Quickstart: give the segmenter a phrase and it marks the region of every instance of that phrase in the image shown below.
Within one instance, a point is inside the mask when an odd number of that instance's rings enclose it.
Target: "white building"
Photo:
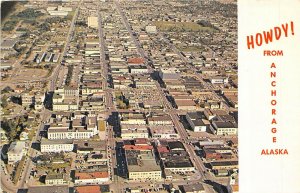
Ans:
[[[157,163],[155,157],[152,146],[144,145],[140,145],[136,146],[132,145],[125,145],[124,147],[126,156],[128,171],[128,179],[131,180],[158,180],[162,178],[162,172],[160,167]]]
[[[87,185],[98,184],[102,184],[108,181],[109,181],[109,177],[108,172],[76,172],[75,177],[75,185]]]
[[[47,152],[69,152],[73,151],[74,147],[73,140],[52,140],[44,139],[44,137],[41,141],[41,151],[42,153]]]
[[[121,120],[121,122],[120,120],[121,125],[126,124],[133,124],[142,125],[146,125],[146,121],[144,115],[141,113],[122,113],[120,116]]]
[[[64,127],[55,127],[51,128],[51,126],[48,130],[48,139],[52,140],[55,139],[87,139],[91,138],[94,134],[95,133],[91,130],[87,130],[83,128],[79,128],[71,129]]]
[[[188,122],[192,128],[194,132],[206,132],[207,127],[202,120],[200,115],[198,114],[200,113],[190,112],[188,114],[187,112],[186,118]]]
[[[162,80],[176,80],[180,78],[179,70],[178,70],[175,68],[161,68],[159,72],[159,75]]]
[[[52,11],[48,11],[48,13],[52,16],[67,16],[68,14],[68,12],[66,11],[62,11],[54,10]]]
[[[217,121],[213,121],[212,124],[211,129],[214,130],[217,135],[236,135],[238,131],[237,125],[236,124],[231,122]]]
[[[98,24],[98,17],[93,17],[95,16],[91,17],[88,17],[88,27],[95,28],[97,29],[99,25]]]
[[[170,116],[168,115],[163,115],[161,116],[155,116],[148,118],[148,121],[149,125],[173,125],[173,122]]]
[[[212,84],[227,84],[228,82],[228,78],[226,77],[212,77],[210,80]]]
[[[46,176],[45,183],[47,185],[60,185],[64,184],[64,181],[63,174],[50,174]]]
[[[143,125],[135,125],[131,124],[127,125],[126,124],[122,124],[121,127],[121,138],[124,139],[144,138],[149,138],[149,133],[147,127]]]
[[[178,139],[179,137],[179,136],[175,131],[173,125],[152,125],[150,126],[150,130],[152,137],[152,138],[163,139]]]
[[[157,29],[156,26],[149,25],[145,27],[146,32],[149,33],[157,33]]]
[[[35,104],[35,94],[32,92],[28,93],[24,93],[21,95],[22,105],[22,106],[29,107]]]
[[[13,163],[17,162],[21,160],[23,156],[25,156],[27,152],[27,147],[25,142],[23,141],[16,141],[11,143],[7,153],[8,159],[8,163]]]

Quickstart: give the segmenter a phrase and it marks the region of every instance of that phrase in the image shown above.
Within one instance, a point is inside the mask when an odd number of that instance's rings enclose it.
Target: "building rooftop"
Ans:
[[[177,149],[181,150],[185,150],[185,149],[182,143],[178,141],[171,141],[167,143],[169,144],[168,145],[171,151],[172,150],[177,150]]]
[[[100,188],[100,186],[80,186],[75,188],[76,192],[77,193],[101,193]]]
[[[42,138],[41,143],[41,145],[54,144],[73,144],[73,140],[67,139],[62,139],[64,140],[60,139],[54,140],[49,140],[46,138]]]
[[[76,172],[75,175],[76,179],[88,179],[103,178],[107,178],[109,177],[108,172]]]
[[[59,173],[60,174],[49,174],[46,176],[46,180],[52,180],[59,179],[63,179],[63,174]]]
[[[69,189],[68,185],[63,185],[65,186],[40,186],[30,187],[28,188],[28,192],[26,193],[69,193]]]
[[[152,151],[146,151],[148,152],[143,151],[143,152],[136,150],[126,150],[126,155],[128,167],[128,171],[131,172],[142,172],[159,171],[161,170],[160,166],[157,164],[154,156]]]
[[[12,142],[8,150],[8,154],[21,154],[26,145],[27,144],[23,141],[15,141],[17,142]]]
[[[184,192],[194,192],[203,191],[205,190],[203,185],[199,183],[195,184],[182,185]]]
[[[214,123],[217,127],[218,128],[237,128],[237,125],[234,123],[230,122],[218,121],[214,121]]]

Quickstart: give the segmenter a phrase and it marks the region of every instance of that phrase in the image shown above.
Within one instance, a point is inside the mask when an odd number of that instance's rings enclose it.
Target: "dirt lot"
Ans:
[[[31,69],[25,68],[27,69],[22,69],[18,71],[16,75],[11,79],[14,81],[21,81],[38,80],[47,76],[48,72],[48,70],[42,69]]]

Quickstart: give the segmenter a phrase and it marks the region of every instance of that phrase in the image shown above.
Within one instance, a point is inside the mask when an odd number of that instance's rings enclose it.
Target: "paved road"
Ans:
[[[114,108],[114,106],[112,98],[113,98],[112,91],[108,86],[108,74],[109,62],[106,60],[105,55],[106,46],[104,37],[103,24],[102,17],[99,9],[100,5],[98,5],[98,24],[99,40],[100,58],[100,62],[102,70],[103,81],[102,82],[103,89],[105,92],[105,104],[106,108],[110,109]]]
[[[20,188],[24,188],[27,186],[26,182],[28,181],[30,173],[32,166],[32,162],[30,158],[35,157],[37,153],[37,152],[35,149],[31,148],[32,144],[33,143],[37,141],[37,140],[41,138],[39,134],[43,130],[45,125],[44,123],[50,118],[51,114],[51,112],[46,109],[43,109],[40,116],[41,116],[41,122],[39,126],[35,136],[32,140],[29,147],[30,147],[27,155],[25,164],[24,165],[24,171],[22,172],[21,179],[18,183],[18,187]]]
[[[172,107],[172,105],[167,99],[163,90],[157,82],[156,84],[157,88],[160,93],[161,97],[163,100],[164,107],[169,110],[169,115],[171,116],[172,120],[174,123],[178,133],[180,134],[181,138],[182,141],[185,147],[185,148],[189,154],[193,163],[195,167],[200,173],[203,180],[207,180],[208,179],[214,181],[213,177],[212,176],[208,174],[209,175],[203,174],[206,169],[203,164],[203,163],[196,154],[193,146],[187,143],[185,143],[188,139],[188,135],[185,129],[181,123],[177,114],[177,110]],[[120,5],[115,0],[115,4],[120,15],[121,15],[123,22],[131,36],[132,39],[136,45],[138,49],[139,54],[147,61],[146,55],[144,51],[141,47],[139,43],[133,35],[133,33],[126,17],[122,11]]]
[[[131,38],[135,44],[137,48],[138,52],[141,56],[142,57],[147,61],[148,57],[144,50],[142,48],[140,43],[133,34],[132,29],[132,28],[129,23],[123,11],[122,11],[120,6],[118,2],[116,1],[114,1],[116,7],[118,11],[122,18],[123,23],[128,31],[131,37]]]
[[[10,177],[9,175],[5,174],[3,166],[4,167],[5,167],[3,162],[1,159],[1,187],[2,191],[5,191],[11,193],[17,192],[18,189],[16,185],[15,185],[11,182]]]
[[[62,55],[61,55],[56,68],[55,68],[53,73],[52,74],[50,78],[50,91],[54,91],[56,88],[56,83],[59,73],[61,69],[61,63],[65,56],[68,50],[69,45],[72,38],[72,35],[74,31],[75,21],[76,21],[80,6],[82,2],[82,1],[83,0],[79,1],[75,11],[75,13],[72,20],[69,31],[67,37],[65,45],[63,49],[63,51]]]

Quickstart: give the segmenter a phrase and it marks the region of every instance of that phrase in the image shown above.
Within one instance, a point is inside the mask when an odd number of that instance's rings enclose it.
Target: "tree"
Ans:
[[[8,98],[5,94],[2,98],[1,96],[1,106],[2,108],[6,108],[8,106],[8,102],[7,101]]]
[[[14,90],[10,87],[8,86],[7,86],[3,89],[2,89],[1,93],[3,94],[4,93],[8,93]]]
[[[17,17],[24,18],[34,18],[44,15],[42,12],[34,10],[35,9],[29,8],[25,10],[18,13],[17,16]]]
[[[39,27],[41,31],[49,31],[50,29],[50,24],[48,23],[42,23]]]

